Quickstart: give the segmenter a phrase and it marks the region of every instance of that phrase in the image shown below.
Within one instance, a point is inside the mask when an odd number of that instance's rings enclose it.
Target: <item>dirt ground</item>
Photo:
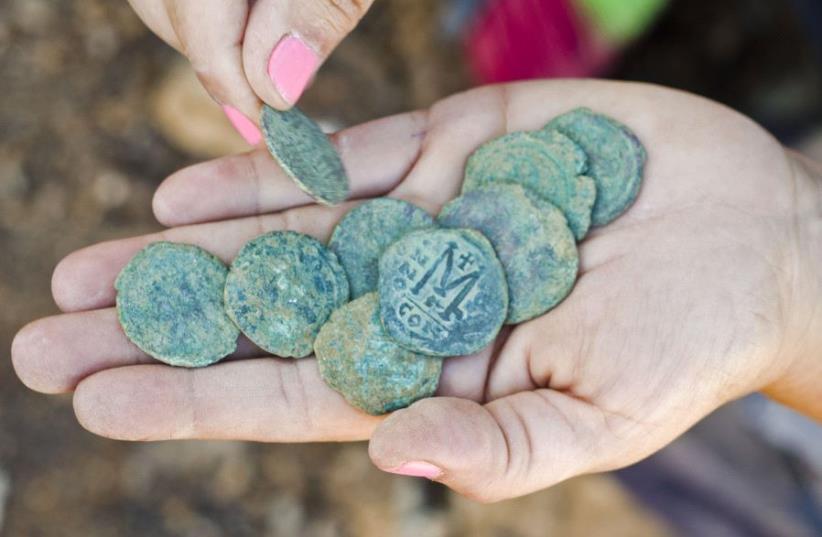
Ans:
[[[100,439],[84,431],[74,420],[70,396],[44,396],[30,392],[16,380],[6,353],[0,353],[0,534],[6,537],[69,536],[421,536],[667,536],[669,531],[628,496],[608,476],[584,477],[532,496],[492,506],[478,506],[434,484],[382,474],[370,466],[364,444],[291,446],[220,442],[129,444]],[[131,236],[160,228],[149,211],[152,192],[166,175],[201,158],[241,147],[217,110],[203,100],[174,52],[150,35],[124,2],[105,0],[4,0],[0,5],[0,325],[0,349],[9,349],[14,333],[28,321],[57,312],[49,293],[50,274],[59,259],[73,250],[106,239]],[[659,82],[706,94],[751,114],[790,142],[820,122],[822,78],[811,47],[802,40],[799,25],[782,0],[692,0],[676,2],[652,32],[632,47],[611,74],[616,77]],[[422,106],[471,84],[462,67],[460,48],[438,32],[438,0],[380,0],[361,27],[331,59],[302,103],[312,114],[338,126]],[[180,117],[193,116],[203,128],[186,130]]]

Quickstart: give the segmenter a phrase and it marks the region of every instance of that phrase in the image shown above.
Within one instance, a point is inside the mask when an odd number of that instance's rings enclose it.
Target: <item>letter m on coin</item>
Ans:
[[[422,302],[433,310],[431,313],[435,314],[445,322],[458,321],[464,319],[465,313],[461,306],[474,289],[481,274],[481,268],[477,264],[476,256],[469,252],[462,252],[457,249],[456,243],[450,242],[443,252],[425,272],[422,277],[413,287],[411,291],[414,295],[422,299]]]

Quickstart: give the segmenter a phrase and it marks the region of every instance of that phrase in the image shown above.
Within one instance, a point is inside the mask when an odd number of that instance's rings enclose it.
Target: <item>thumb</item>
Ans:
[[[351,32],[372,4],[374,0],[257,0],[250,13],[243,44],[243,58],[246,77],[257,95],[268,104],[279,109],[286,109],[295,104],[311,81],[320,65],[347,34]]]
[[[483,405],[468,400],[452,398],[435,398],[422,400],[389,416],[375,431],[369,444],[369,454],[376,466],[387,472],[428,478],[445,484],[459,493],[482,502],[492,502],[519,496],[550,486],[575,475],[601,469],[592,467],[602,435],[602,414],[591,405],[553,390],[542,389],[514,394]]]

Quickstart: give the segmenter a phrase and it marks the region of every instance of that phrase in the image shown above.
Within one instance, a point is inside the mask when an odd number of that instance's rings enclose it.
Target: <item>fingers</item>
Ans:
[[[258,145],[261,140],[259,130],[254,123],[259,116],[260,105],[259,100],[247,81],[242,64],[242,54],[243,38],[248,17],[248,2],[244,0],[166,0],[171,21],[182,44],[183,50],[205,88],[216,101],[222,105],[230,120],[251,145]]]
[[[604,346],[595,343],[603,337],[603,328],[617,324],[631,315],[608,309],[618,300],[602,290],[613,287],[613,273],[584,276],[568,300],[547,315],[517,327],[506,340],[499,342],[500,350],[487,375],[479,401],[491,401],[484,405],[467,400],[442,397],[421,401],[388,417],[373,433],[369,450],[374,463],[381,469],[394,473],[425,477],[436,480],[469,497],[486,502],[502,500],[539,490],[581,473],[609,470],[635,461],[639,453],[647,454],[659,439],[622,414],[630,405],[616,397],[612,386],[630,387],[634,394],[643,391],[636,379],[627,379],[595,365],[616,361],[615,344]],[[468,381],[458,378],[444,379],[440,387]],[[595,353],[606,353],[605,360],[589,360]]]
[[[156,34],[187,56],[205,88],[222,107],[228,118],[250,145],[255,146],[261,142],[261,133],[257,124],[262,101],[283,110],[294,105],[310,82],[324,59],[354,27],[370,6],[372,0],[314,0],[309,2],[270,0],[251,2],[244,0],[130,0],[136,12]]]
[[[427,112],[426,128],[422,133],[422,150],[411,171],[391,194],[412,199],[424,199],[438,207],[459,194],[467,159],[482,144],[507,133],[540,129],[553,118],[577,107],[587,106],[630,123],[643,141],[670,130],[670,126],[650,112],[644,112],[647,102],[664,100],[663,107],[681,105],[672,96],[677,94],[637,84],[596,81],[557,80],[553,81],[534,81],[483,87],[452,96],[436,103]],[[620,99],[613,99],[614,94],[620,95]],[[667,99],[659,99],[661,93]]]
[[[382,419],[367,415],[351,406],[321,379],[315,359],[262,358],[225,362],[202,369],[182,369],[156,364],[141,356],[116,358],[121,351],[115,330],[100,328],[101,338],[112,353],[103,370],[93,372],[79,381],[74,398],[75,411],[81,424],[94,434],[122,440],[160,440],[193,438],[236,439],[271,442],[347,441],[367,439]],[[83,365],[75,364],[74,379],[81,370],[88,371],[101,355],[89,342],[73,348],[73,357]],[[477,359],[473,368],[460,367],[459,373],[467,383],[481,383],[486,374],[487,360]],[[457,384],[453,377],[458,371],[445,369],[442,383],[453,386]],[[59,377],[70,360],[58,359],[57,372],[51,379]],[[62,342],[56,333],[48,337],[58,353]],[[84,351],[94,356],[84,362]],[[63,333],[70,332],[67,324],[61,328]],[[452,397],[465,394],[449,392]],[[150,365],[130,365],[144,362]],[[40,334],[48,327],[40,327]],[[57,382],[68,382],[65,377]]]
[[[341,396],[326,386],[320,377],[314,359],[292,360],[263,358],[223,363],[207,368],[192,370],[173,368],[161,365],[142,365],[102,371],[81,381],[74,396],[74,407],[79,422],[89,431],[99,435],[122,440],[217,439],[238,439],[272,442],[351,441],[366,439],[380,420],[350,407]]]
[[[181,225],[267,213],[310,203],[312,199],[288,177],[264,149],[259,149],[246,154],[222,158],[186,168],[169,177],[160,187],[154,197],[154,212],[159,221],[168,226]],[[409,113],[374,121],[339,132],[333,138],[351,181],[352,197],[357,198],[384,194],[395,187],[413,165],[420,151],[421,133],[425,131],[425,115],[421,113]]]
[[[140,19],[147,25],[149,29],[168,44],[179,51],[182,51],[182,47],[172,23],[167,9],[165,0],[128,0],[130,4]]]
[[[491,502],[515,497],[550,486],[570,477],[598,468],[598,445],[607,442],[607,432],[601,416],[594,406],[551,390],[539,390],[518,393],[483,405],[463,399],[435,398],[420,401],[391,415],[374,431],[368,451],[375,464],[383,471],[432,479],[443,483],[462,494],[483,502]]]
[[[77,314],[63,315],[41,319],[26,326],[16,336],[12,344],[12,362],[18,376],[24,384],[33,390],[45,393],[62,393],[72,390],[79,380],[91,373],[106,368],[132,364],[147,363],[151,360],[135,346],[129,343],[119,326],[115,310],[110,309]]]
[[[686,106],[693,106],[693,98],[682,93],[641,84],[590,80],[539,80],[478,88],[446,98],[431,107],[422,152],[414,167],[394,193],[411,198],[423,197],[440,206],[459,193],[466,160],[478,146],[505,133],[540,129],[553,118],[578,107],[589,107],[629,124],[643,142],[654,140],[668,142],[691,126],[682,123],[676,112]],[[647,165],[646,176],[674,176],[682,166],[681,160],[675,162],[678,168],[662,167],[667,161],[674,162],[671,156],[678,155],[675,144],[662,143]],[[657,208],[645,204],[648,197],[640,193],[640,197],[629,213],[620,218],[621,225]]]
[[[82,379],[101,370],[139,364],[158,363],[129,341],[120,327],[115,308],[59,315],[37,320],[24,327],[16,336],[12,344],[12,362],[18,376],[27,387],[38,392],[53,394],[71,392]],[[236,351],[227,359],[248,358],[265,353],[244,337],[240,337]]]
[[[200,80],[209,94],[221,105],[225,114],[240,134],[250,145],[255,146],[261,142],[261,133],[255,122],[260,110],[260,102],[249,85],[242,66],[242,40],[248,13],[248,3],[244,0],[223,1],[219,0],[129,0],[136,12],[152,31],[177,50],[188,57]]]
[[[280,0],[257,0],[253,5],[248,22],[243,49],[243,57],[246,75],[253,89],[262,100],[278,109],[286,109],[295,104],[311,81],[320,65],[345,36],[353,29],[374,0],[316,0],[284,2]]]
[[[394,192],[397,196],[427,200],[438,207],[459,195],[463,178],[465,163],[473,151],[484,142],[503,134],[509,129],[525,128],[507,120],[507,98],[510,86],[495,86],[473,90],[447,98],[433,105],[428,112],[427,127],[422,134],[422,151],[410,173]]]
[[[430,111],[418,111],[380,119],[341,131],[333,137],[350,179],[353,198],[381,195],[388,193],[436,209],[457,194],[461,185],[465,160],[478,145],[504,132],[506,127],[500,87],[473,91],[447,100]],[[161,223],[172,226],[261,214],[311,202],[310,197],[297,187],[262,148],[247,154],[223,158],[189,167],[170,176],[159,188],[154,199],[154,213]],[[526,119],[532,123],[530,115],[520,114],[508,126],[512,128],[525,128]],[[522,99],[525,93],[517,91],[518,99]]]
[[[52,291],[55,301],[62,311],[68,312],[103,308],[113,305],[115,296],[114,282],[119,272],[138,251],[152,242],[167,241],[186,243],[199,246],[219,257],[226,263],[230,262],[242,246],[253,237],[275,230],[292,230],[311,235],[325,242],[336,223],[352,205],[348,204],[332,208],[313,205],[294,209],[278,214],[176,228],[161,232],[128,239],[105,242],[74,252],[62,260],[56,268],[52,278]]]
[[[18,376],[24,384],[33,390],[44,393],[66,393],[74,390],[81,381],[103,370],[143,364],[161,365],[129,341],[120,327],[115,308],[57,315],[32,322],[19,332],[12,343],[12,362]],[[446,364],[440,384],[439,394],[451,396],[473,398],[481,397],[491,355],[494,349],[490,347],[475,355],[450,359]],[[241,335],[236,351],[225,361],[260,357],[266,353]]]
[[[665,110],[682,106],[680,94],[635,84],[595,81],[539,81],[481,88],[445,99],[427,110],[382,119],[339,132],[334,138],[350,177],[355,197],[382,194],[391,189],[390,194],[436,209],[457,195],[460,189],[466,160],[479,145],[507,132],[538,129],[553,117],[578,106],[589,106],[630,123],[643,140],[670,136],[670,121],[659,120],[655,114],[640,112],[648,101],[664,101],[658,106]],[[222,159],[188,168],[170,177],[160,188],[155,198],[155,211],[159,220],[169,226],[270,212],[306,202],[310,199],[292,183],[262,150],[245,156]],[[675,172],[659,167],[666,159],[661,150],[658,157],[649,162],[648,175],[669,175]],[[631,212],[621,219],[621,224],[657,207],[646,207],[642,193]],[[620,94],[619,101],[608,96]]]
[[[103,370],[143,364],[162,365],[143,352],[127,339],[119,325],[115,308],[59,315],[46,318],[30,323],[19,332],[12,343],[12,363],[19,378],[30,389],[44,393],[66,393],[74,390],[81,381]],[[474,356],[454,358],[447,363],[440,384],[440,393],[444,395],[471,398],[481,397],[492,348]],[[241,336],[237,349],[227,360],[246,359],[266,354],[245,338]]]

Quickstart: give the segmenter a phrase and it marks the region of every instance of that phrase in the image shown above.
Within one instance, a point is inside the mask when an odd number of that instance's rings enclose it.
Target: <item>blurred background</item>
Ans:
[[[583,477],[529,497],[482,507],[425,481],[383,475],[370,465],[364,444],[289,446],[220,442],[129,444],[95,438],[74,421],[70,396],[50,397],[30,393],[16,380],[6,351],[0,361],[0,535],[5,537],[68,536],[380,536],[572,536],[765,536],[822,535],[822,441],[818,427],[757,397],[724,408],[658,456],[617,474]],[[551,76],[601,76],[655,82],[688,90],[719,100],[757,119],[788,144],[822,156],[822,1],[810,0],[379,0],[357,31],[333,55],[302,102],[303,108],[331,129],[426,105],[447,94],[484,82]],[[177,55],[147,31],[123,0],[3,0],[0,4],[0,302],[0,349],[9,349],[14,333],[30,320],[57,312],[48,287],[56,261],[75,249],[103,240],[158,230],[150,210],[152,192],[167,174],[199,160],[244,149],[244,145]]]

